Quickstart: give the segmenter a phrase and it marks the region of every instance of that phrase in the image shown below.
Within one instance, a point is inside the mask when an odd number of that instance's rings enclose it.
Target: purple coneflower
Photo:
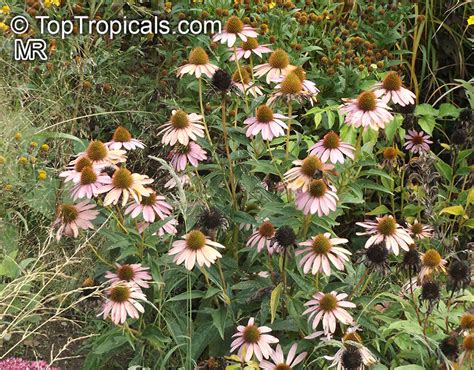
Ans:
[[[389,72],[386,76],[383,81],[374,85],[372,89],[373,89],[376,96],[381,98],[384,103],[389,103],[390,101],[401,106],[411,105],[415,104],[416,96],[413,92],[403,87],[401,79],[397,72]]]
[[[126,150],[114,150],[110,149],[102,142],[98,140],[93,140],[88,146],[85,152],[79,153],[77,156],[77,158],[70,162],[70,165],[75,165],[79,162],[85,157],[91,161],[93,166],[102,168],[111,165],[115,165],[118,163],[122,163],[126,161]]]
[[[153,191],[149,188],[144,187],[153,182],[153,179],[148,178],[148,176],[135,173],[132,174],[127,168],[118,168],[110,179],[109,177],[108,183],[99,189],[98,193],[107,193],[104,199],[103,205],[107,206],[111,204],[118,204],[121,197],[122,199],[122,206],[126,205],[131,196],[137,203],[141,203],[142,196],[149,196]]]
[[[228,47],[233,47],[238,37],[245,42],[249,38],[255,38],[259,36],[255,29],[245,24],[236,16],[231,16],[227,21],[224,27],[224,31],[221,32],[213,36],[212,41],[219,41],[223,44],[227,44]]]
[[[406,143],[405,141],[404,147],[414,153],[418,153],[429,152],[430,148],[429,144],[434,143],[430,139],[431,137],[422,131],[417,132],[416,130],[412,130],[410,129],[405,137]]]
[[[340,163],[344,163],[344,155],[354,160],[354,152],[355,148],[350,144],[341,141],[338,134],[333,131],[330,131],[319,141],[309,148],[309,154],[319,157],[321,161],[325,162],[329,161],[334,164]]]
[[[268,100],[268,104],[272,104],[275,100],[279,99],[284,101],[287,104],[294,101],[298,101],[301,103],[305,100],[309,100],[312,105],[315,98],[315,94],[305,89],[302,81],[295,72],[289,72],[289,73],[277,80],[272,81],[281,81],[274,87],[274,91]]]
[[[280,49],[276,49],[270,56],[267,63],[262,64],[254,67],[255,77],[260,77],[266,75],[266,82],[269,83],[278,77],[283,76],[290,72],[295,66],[290,65],[288,55],[284,50]]]
[[[235,61],[237,55],[237,60],[244,59],[248,59],[253,54],[257,55],[258,57],[262,58],[262,54],[273,52],[269,47],[268,49],[269,44],[259,45],[258,40],[255,38],[248,37],[246,41],[241,43],[240,47],[236,47],[236,53],[230,57],[230,61]]]
[[[314,179],[309,183],[306,193],[298,189],[295,200],[296,208],[302,211],[305,215],[312,214],[316,214],[320,217],[327,215],[336,210],[337,206],[336,204],[339,198],[336,193],[336,189],[332,186],[327,184],[323,179]]]
[[[438,251],[434,249],[430,249],[424,253],[421,253],[421,268],[418,277],[418,282],[423,282],[427,279],[431,279],[432,275],[436,272],[446,273],[446,267],[447,261],[441,257]]]
[[[201,267],[204,266],[210,267],[215,262],[217,258],[221,258],[223,256],[214,248],[226,248],[224,246],[207,238],[200,230],[193,230],[181,237],[184,239],[173,242],[172,247],[168,253],[170,255],[174,255],[174,262],[179,265],[184,262],[186,269],[192,270],[196,263]]]
[[[60,207],[59,214],[56,220],[54,221],[53,226],[60,225],[56,234],[56,239],[59,241],[62,235],[64,235],[77,238],[80,228],[85,230],[94,228],[91,221],[95,219],[99,213],[99,211],[95,209],[95,204],[90,203],[86,200],[76,204],[62,204]]]
[[[115,130],[111,141],[104,144],[109,148],[113,150],[117,150],[123,147],[127,150],[134,150],[138,148],[142,149],[146,146],[142,142],[136,139],[132,138],[131,134],[125,127],[119,126]]]
[[[268,334],[272,331],[271,328],[264,326],[259,327],[255,325],[253,316],[251,317],[246,326],[239,325],[237,328],[237,332],[231,337],[235,338],[231,344],[231,352],[234,352],[238,347],[238,356],[241,357],[245,351],[244,361],[250,361],[254,355],[260,361],[269,358],[273,351],[269,344],[277,343],[280,341],[275,337]]]
[[[124,213],[125,215],[130,214],[132,218],[136,218],[141,212],[143,214],[143,218],[146,222],[153,223],[157,215],[159,219],[163,220],[171,214],[173,207],[165,201],[167,199],[163,196],[157,195],[156,192],[153,192],[147,196],[143,196],[140,203],[134,202],[126,208]]]
[[[126,320],[128,316],[137,319],[139,318],[139,314],[144,312],[144,308],[140,302],[141,301],[145,302],[147,301],[146,297],[141,290],[138,285],[130,282],[119,281],[111,285],[107,290],[107,299],[103,307],[103,311],[97,315],[106,319],[110,316],[111,320],[116,324],[123,324]]]
[[[363,127],[365,131],[369,127],[377,131],[380,128],[384,128],[386,123],[390,122],[393,118],[392,114],[388,111],[392,109],[389,107],[371,91],[362,92],[356,99],[343,99],[344,103],[340,108],[340,111],[345,114],[345,123],[357,127]]]
[[[255,136],[259,133],[261,133],[263,139],[271,141],[274,137],[278,137],[286,135],[284,129],[287,129],[287,125],[281,120],[286,118],[285,116],[274,112],[269,106],[265,105],[260,105],[257,109],[255,117],[251,117],[246,119],[244,123],[247,127],[246,136],[251,137]]]
[[[270,356],[272,362],[265,360],[261,361],[259,365],[262,369],[269,370],[291,370],[305,359],[307,352],[303,352],[295,357],[297,348],[297,343],[294,343],[291,347],[285,360],[284,354],[282,348],[280,344],[277,345],[276,349]]]
[[[356,224],[365,228],[366,232],[357,232],[357,235],[371,235],[365,244],[365,248],[367,248],[374,244],[385,243],[385,245],[388,250],[392,250],[395,255],[399,255],[399,247],[408,252],[410,245],[415,243],[406,230],[399,225],[391,215],[387,215],[389,216],[377,217],[375,221],[357,222]]]
[[[195,141],[198,137],[204,137],[204,127],[201,123],[203,118],[202,116],[194,113],[188,114],[182,110],[173,110],[169,121],[163,125],[162,125],[159,133],[163,134],[162,143],[168,145],[174,145],[178,142],[186,147],[191,139]]]
[[[338,294],[334,291],[328,293],[318,292],[313,297],[314,299],[307,302],[305,305],[310,307],[302,313],[305,314],[309,314],[308,321],[313,320],[312,325],[313,331],[322,319],[323,325],[323,330],[325,335],[335,332],[337,321],[347,325],[352,323],[353,319],[349,313],[344,308],[354,308],[357,306],[353,303],[348,301],[343,300],[349,296],[345,293]]]
[[[75,163],[67,166],[66,170],[60,173],[59,177],[63,177],[65,182],[72,182],[76,183],[80,182],[82,170],[86,167],[92,167],[93,165],[92,160],[88,159],[86,155],[82,155],[84,156],[79,157],[74,161]],[[93,167],[97,169],[97,166]]]
[[[115,263],[116,268],[115,272],[107,271],[105,276],[109,281],[109,283],[115,283],[121,281],[131,282],[143,288],[148,288],[149,286],[147,282],[153,279],[148,271],[150,269],[147,267],[143,267],[140,263],[136,264],[123,264]]]
[[[235,88],[242,93],[246,95],[252,95],[253,97],[257,97],[263,95],[263,92],[259,86],[251,82],[251,72],[249,68],[245,66],[241,66],[240,69],[241,70],[237,69],[232,76],[232,83]]]
[[[208,55],[204,49],[199,47],[192,50],[189,56],[189,62],[181,66],[177,69],[177,76],[180,77],[184,76],[186,74],[194,74],[199,79],[202,75],[205,75],[211,79],[215,72],[219,69],[216,65],[209,63],[209,59]]]
[[[275,248],[273,240],[274,236],[275,236],[276,230],[272,223],[266,220],[259,226],[259,228],[255,231],[254,231],[246,243],[247,247],[256,247],[258,252],[261,252],[265,247],[271,256],[275,251],[278,252],[279,247]]]
[[[106,184],[110,183],[110,178],[108,175],[100,173],[91,166],[87,166],[82,169],[80,176],[79,181],[71,190],[71,194],[74,200],[83,198],[85,197],[89,199],[93,197],[97,197],[99,193],[99,189]]]
[[[431,238],[434,230],[431,226],[422,224],[416,218],[413,224],[411,224],[407,222],[409,232],[414,239],[419,239],[419,240],[427,238]]]
[[[170,153],[170,162],[174,169],[179,172],[184,170],[188,162],[193,166],[197,167],[200,161],[206,160],[207,158],[206,152],[203,150],[201,146],[194,142],[190,141],[188,145],[176,144]]]
[[[323,234],[319,234],[307,241],[299,243],[299,246],[305,247],[304,249],[296,251],[296,255],[305,254],[299,263],[305,273],[311,272],[314,276],[318,273],[323,273],[329,277],[331,273],[331,263],[340,271],[344,270],[344,263],[350,260],[347,257],[353,253],[336,245],[348,243],[348,239],[338,238],[332,238],[328,232]]]
[[[293,161],[294,167],[286,172],[284,175],[285,182],[288,184],[288,188],[292,190],[296,190],[300,189],[304,192],[308,191],[310,185],[313,179],[315,178],[321,177],[323,173],[332,170],[335,166],[331,164],[324,164],[318,157],[313,155],[310,155],[303,160],[297,160]]]

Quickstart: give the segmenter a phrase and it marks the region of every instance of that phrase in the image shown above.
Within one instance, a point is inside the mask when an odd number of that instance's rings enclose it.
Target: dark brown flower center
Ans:
[[[461,328],[466,330],[473,329],[474,329],[474,314],[469,313],[465,313],[461,318],[460,323]]]
[[[416,134],[418,135],[414,135],[411,139],[412,142],[416,145],[422,145],[424,142],[423,136]]]
[[[422,259],[423,265],[427,266],[428,267],[434,268],[439,266],[442,260],[441,256],[436,250],[432,249],[430,249],[424,254]]]
[[[243,42],[241,46],[243,50],[252,50],[256,49],[259,45],[257,39],[248,37],[246,42]]]
[[[85,167],[92,166],[92,162],[86,157],[82,157],[76,162],[75,167],[75,171],[79,172],[83,172],[82,171]]]
[[[100,161],[105,159],[107,155],[107,149],[105,145],[100,141],[97,140],[90,143],[86,151],[86,153],[89,159],[93,161]]]
[[[132,267],[130,265],[126,264],[124,265],[123,265],[118,269],[117,274],[120,280],[129,281],[133,279],[134,275],[134,271]]]
[[[260,338],[260,333],[256,325],[249,325],[244,329],[243,336],[245,343],[249,343],[253,344],[258,342]]]
[[[205,235],[200,231],[198,230],[191,230],[193,231],[189,232],[186,238],[186,242],[187,248],[192,250],[194,251],[202,249],[205,245],[206,239]]]
[[[182,110],[178,110],[173,114],[171,118],[171,122],[172,126],[176,129],[183,129],[189,126],[190,122],[189,121],[188,115]]]
[[[303,86],[301,81],[295,73],[291,72],[284,79],[280,84],[280,91],[284,94],[297,94],[301,92]]]
[[[271,122],[274,118],[272,109],[268,106],[266,105],[262,105],[257,108],[256,117],[259,122],[266,123]]]
[[[84,167],[82,171],[81,172],[80,184],[83,185],[87,185],[95,183],[97,179],[97,176],[95,172],[92,167]]]
[[[282,363],[283,364],[278,364],[275,368],[275,370],[292,370],[292,369],[289,365]]]
[[[151,206],[155,204],[156,202],[157,197],[155,192],[154,192],[148,196],[146,196],[142,197],[141,204],[145,206]]]
[[[321,161],[315,156],[308,156],[303,162],[301,166],[301,171],[304,175],[312,178],[317,171],[321,171],[323,169],[323,165]]]
[[[312,180],[309,186],[309,192],[312,197],[318,198],[324,196],[327,190],[327,186],[326,185],[322,179],[315,179],[313,180]]]
[[[273,225],[268,221],[267,221],[263,223],[262,223],[259,228],[259,234],[264,237],[269,238],[273,237],[275,233],[275,229]]]
[[[323,143],[324,148],[329,149],[335,149],[339,148],[340,144],[340,139],[338,135],[333,131],[331,131],[324,136]]]
[[[116,142],[129,142],[132,138],[132,137],[129,131],[125,128],[121,126],[120,126],[118,127],[117,127],[113,135],[113,140]]]
[[[268,62],[272,68],[284,69],[285,68],[289,65],[289,60],[288,55],[285,51],[281,49],[277,49],[271,54]]]
[[[385,78],[382,84],[382,86],[384,89],[389,91],[398,90],[401,88],[402,84],[401,80],[397,72],[389,72]]]
[[[388,216],[384,216],[383,218],[378,221],[377,230],[378,232],[384,236],[390,236],[394,234],[396,230],[396,223],[393,217]]]
[[[397,149],[393,147],[386,147],[383,152],[383,156],[385,160],[394,160],[397,156]]]
[[[126,189],[130,188],[133,183],[133,179],[130,171],[125,168],[118,168],[120,169],[116,170],[112,178],[112,184],[116,187],[120,189]]]
[[[242,21],[236,16],[233,16],[229,18],[225,26],[225,28],[226,32],[231,33],[237,33],[242,32],[244,25]]]
[[[418,235],[422,233],[423,231],[423,225],[420,223],[415,223],[411,226],[411,230],[414,235]]]
[[[343,337],[343,341],[351,341],[360,343],[362,342],[362,338],[355,332],[347,332]]]
[[[337,308],[337,300],[335,296],[329,293],[326,293],[321,299],[319,303],[319,305],[322,311],[327,312],[333,311],[333,310]]]
[[[209,63],[209,58],[206,52],[203,48],[199,47],[192,50],[189,56],[189,62],[190,64],[199,65],[203,65]]]
[[[66,223],[70,223],[74,221],[78,218],[78,212],[75,206],[71,204],[63,204],[61,208],[61,217],[63,222]]]
[[[109,295],[110,300],[116,303],[122,303],[127,301],[130,297],[131,293],[130,289],[126,286],[119,285],[112,288],[111,287],[110,293],[110,297]]]
[[[332,246],[330,241],[327,237],[322,234],[320,234],[315,237],[313,241],[312,246],[313,251],[317,254],[326,254],[331,250]]]
[[[357,104],[359,109],[365,112],[375,110],[376,106],[376,98],[375,94],[371,91],[367,91],[360,94],[357,100]]]
[[[246,67],[240,67],[240,73],[238,68],[232,75],[232,80],[237,83],[249,84],[251,80],[250,74]]]

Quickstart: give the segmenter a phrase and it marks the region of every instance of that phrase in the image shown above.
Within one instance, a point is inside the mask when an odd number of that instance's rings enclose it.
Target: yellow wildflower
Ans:
[[[53,5],[54,5],[58,7],[60,6],[60,0],[44,0],[44,3],[45,7],[49,8],[50,7]]]
[[[468,18],[467,22],[468,26],[473,25],[474,23],[474,15],[472,15]]]
[[[7,5],[5,5],[0,8],[0,14],[8,15],[11,12],[11,8]]]
[[[42,170],[39,170],[38,173],[38,180],[41,181],[42,181],[46,180],[47,176],[47,175],[46,171]]]

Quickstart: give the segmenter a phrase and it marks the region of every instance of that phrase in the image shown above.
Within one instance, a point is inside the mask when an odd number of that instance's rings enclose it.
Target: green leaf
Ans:
[[[417,105],[415,111],[415,115],[422,115],[436,116],[438,115],[438,111],[429,104],[419,104],[421,105]]]
[[[459,114],[460,114],[460,110],[453,105],[449,103],[444,103],[440,105],[439,110],[439,117],[442,118],[449,117],[458,118]]]
[[[195,290],[188,292],[184,292],[175,296],[174,296],[167,300],[167,302],[177,301],[181,301],[191,299],[201,298],[204,297],[205,293],[206,292]]]
[[[474,228],[474,218],[472,218],[468,220],[462,225],[468,227],[472,229]]]
[[[419,125],[427,134],[432,135],[434,128],[436,124],[435,118],[431,116],[423,116],[418,119],[418,123]]]
[[[435,164],[435,166],[437,169],[443,176],[446,180],[451,181],[453,175],[453,171],[451,166],[439,159],[439,157]]]
[[[472,188],[470,189],[467,197],[466,204],[468,206],[473,203],[474,203],[474,187],[470,187]]]
[[[321,113],[317,113],[314,115],[315,129],[317,129],[318,128],[322,120],[322,115]]]
[[[220,307],[212,312],[211,317],[212,315],[213,324],[217,329],[222,339],[224,340],[224,334],[226,323],[227,313],[227,309],[224,307]]]
[[[402,125],[403,121],[403,117],[401,115],[397,114],[392,121],[388,123],[385,127],[385,132],[388,142],[393,142],[395,136],[397,131]]]
[[[283,287],[282,283],[280,282],[273,290],[271,294],[270,302],[271,322],[272,324],[274,320],[275,319],[277,310],[279,303],[280,297]]]
[[[380,215],[390,213],[390,210],[384,205],[380,205],[371,211],[365,214],[368,215]]]
[[[370,189],[380,191],[384,193],[391,194],[392,194],[392,192],[383,186],[369,180],[359,179],[356,183],[363,189]]]
[[[447,207],[441,210],[440,213],[440,214],[445,213],[452,215],[458,216],[464,214],[464,209],[462,206],[458,205],[457,206],[453,206]]]
[[[417,365],[402,365],[404,366],[399,366],[393,369],[396,370],[426,370],[425,367],[424,367]]]

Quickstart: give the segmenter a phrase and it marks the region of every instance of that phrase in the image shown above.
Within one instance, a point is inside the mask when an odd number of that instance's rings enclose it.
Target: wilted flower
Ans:
[[[137,319],[139,318],[139,314],[144,312],[144,308],[140,302],[140,301],[145,302],[147,301],[146,297],[141,290],[135,283],[120,281],[111,285],[107,290],[107,299],[103,307],[103,311],[97,315],[99,316],[103,316],[104,320],[110,316],[111,320],[116,324],[123,324],[126,320],[128,316]]]
[[[365,249],[364,265],[371,271],[373,271],[383,274],[381,275],[386,275],[390,270],[387,258],[388,256],[388,249],[380,244],[378,245],[371,245],[369,248]]]
[[[127,150],[134,150],[138,148],[143,149],[145,146],[142,142],[136,139],[132,138],[131,134],[125,127],[119,126],[114,132],[113,137],[111,141],[104,144],[109,148],[113,150],[117,150],[123,147]]]
[[[412,244],[411,246],[410,244],[409,250],[404,254],[402,262],[402,266],[408,270],[410,276],[412,276],[419,271],[421,265],[421,261],[420,254],[416,249],[416,245]]]
[[[414,153],[419,153],[428,152],[430,149],[429,144],[434,143],[430,140],[431,136],[427,135],[422,131],[417,132],[416,130],[408,130],[408,134],[405,137],[406,143],[405,141],[404,147]]]
[[[416,96],[413,92],[403,87],[401,79],[397,73],[398,72],[389,72],[384,79],[383,82],[375,84],[373,87],[374,92],[376,96],[381,98],[384,103],[388,103],[391,101],[396,104],[403,106],[415,104]]]
[[[162,125],[159,134],[163,134],[162,143],[166,145],[174,145],[178,142],[186,147],[191,139],[194,141],[199,137],[204,137],[204,127],[201,123],[203,118],[202,116],[194,113],[188,114],[182,110],[173,110],[170,119],[166,124]]]
[[[215,207],[209,207],[211,208],[206,208],[199,214],[197,224],[205,233],[210,234],[214,233],[216,230],[220,229],[224,230],[228,228],[229,224],[229,221],[219,209]]]
[[[115,263],[116,268],[115,272],[106,271],[105,278],[109,280],[110,283],[115,283],[120,281],[131,282],[143,288],[148,288],[149,286],[147,282],[153,279],[148,271],[150,269],[147,267],[143,267],[140,263],[136,264],[123,264]]]
[[[399,248],[406,250],[408,250],[410,245],[414,243],[408,232],[399,225],[392,216],[376,217],[376,221],[357,222],[356,224],[365,228],[366,232],[357,232],[357,235],[371,235],[369,239],[366,242],[365,249],[374,244],[385,243],[386,248],[393,251],[395,255],[399,255]]]
[[[440,288],[439,283],[436,282],[431,280],[426,281],[422,283],[422,288],[420,296],[420,299],[428,302],[428,312],[431,312],[435,304],[439,301],[440,297]]]
[[[172,151],[170,153],[170,162],[173,167],[176,171],[183,171],[186,167],[188,161],[192,166],[197,167],[200,161],[206,160],[207,158],[206,152],[203,150],[201,146],[194,142],[190,141],[188,145],[176,144]]]
[[[284,354],[282,348],[280,344],[277,345],[276,349],[270,356],[273,363],[266,360],[261,361],[259,365],[262,369],[269,370],[290,370],[296,366],[304,360],[308,352],[303,352],[295,357],[297,348],[297,343],[294,343],[291,347],[288,353],[286,361],[285,362]]]
[[[237,16],[231,16],[227,21],[224,27],[224,31],[221,32],[213,36],[212,41],[219,41],[223,44],[227,44],[228,47],[233,47],[238,37],[245,42],[249,38],[254,38],[258,37],[258,33],[254,29],[248,25],[244,24]]]
[[[204,49],[199,47],[192,50],[189,56],[189,63],[182,66],[177,69],[177,76],[181,77],[186,74],[195,74],[196,78],[200,78],[203,74],[212,79],[213,74],[220,68],[210,63],[208,55]]]
[[[341,113],[346,114],[345,119],[346,124],[356,127],[363,127],[365,131],[369,127],[377,131],[380,128],[384,128],[386,123],[390,122],[393,118],[392,114],[388,111],[392,109],[386,105],[382,100],[377,98],[375,94],[371,91],[367,91],[360,94],[358,98],[354,99],[343,99],[344,103],[340,108]]]
[[[173,261],[179,265],[184,262],[186,269],[192,270],[196,263],[201,267],[204,266],[210,267],[215,262],[217,258],[221,258],[223,256],[214,248],[224,248],[226,247],[207,238],[200,230],[193,230],[181,237],[184,239],[173,242],[172,247],[168,253],[170,255],[174,255]]]
[[[99,213],[99,211],[95,209],[95,204],[89,203],[87,200],[76,204],[61,204],[58,218],[54,221],[53,226],[60,225],[56,234],[56,239],[59,241],[62,235],[64,235],[77,238],[80,229],[93,229],[93,224],[90,222],[95,219]]]
[[[418,279],[421,283],[426,279],[430,279],[435,272],[442,272],[446,273],[446,267],[447,261],[441,257],[441,255],[434,249],[429,249],[429,250],[421,254],[421,258],[422,264]]]
[[[309,154],[319,157],[322,162],[326,162],[329,161],[334,164],[340,163],[344,163],[344,155],[354,160],[354,152],[355,148],[351,145],[347,143],[341,141],[338,134],[333,131],[330,131],[319,141],[309,148]]]
[[[225,71],[221,69],[218,69],[214,74],[212,77],[211,84],[213,88],[220,92],[224,93],[228,91],[231,87],[232,83],[232,79],[230,75]]]
[[[299,243],[299,246],[305,247],[304,249],[295,251],[295,255],[305,254],[299,263],[305,274],[310,272],[314,275],[318,273],[323,273],[329,277],[331,274],[331,264],[336,267],[337,270],[344,270],[344,263],[350,260],[347,257],[353,253],[336,245],[348,243],[348,239],[338,238],[331,238],[330,233],[325,233],[323,234],[319,234],[304,242]]]
[[[419,239],[419,240],[432,237],[433,229],[431,226],[422,224],[416,218],[413,224],[411,224],[407,222],[409,232],[414,239]]]
[[[337,293],[333,291],[329,293],[318,292],[313,297],[314,299],[305,303],[305,305],[310,307],[302,313],[305,314],[309,314],[308,320],[312,322],[312,329],[314,330],[322,319],[324,334],[326,335],[330,333],[335,333],[337,320],[346,325],[352,323],[353,319],[349,313],[344,308],[354,308],[357,306],[353,303],[348,301],[343,300],[349,296],[345,293]]]
[[[459,349],[459,344],[458,346],[457,338],[453,336],[449,336],[445,338],[444,338],[439,345],[439,348],[442,353],[449,359],[453,360],[457,358]]]
[[[296,235],[294,231],[290,226],[284,225],[280,227],[277,230],[273,239],[272,247],[277,248],[277,246],[281,247],[285,249],[291,246],[295,246],[296,244]]]
[[[274,351],[269,345],[280,341],[273,336],[269,334],[272,330],[268,327],[264,326],[257,327],[252,316],[246,326],[239,325],[237,328],[237,332],[231,337],[235,338],[231,344],[231,352],[234,352],[238,348],[238,353],[239,357],[244,356],[244,361],[249,361],[253,355],[260,361],[269,358]]]
[[[267,140],[271,141],[274,137],[278,137],[286,135],[284,129],[287,129],[287,125],[281,120],[286,118],[285,116],[274,112],[269,106],[265,105],[260,105],[257,109],[256,116],[248,118],[244,121],[244,124],[247,125],[246,136],[251,137],[255,136],[259,133],[261,133],[263,140]]]
[[[459,289],[463,289],[470,284],[471,280],[471,273],[469,265],[459,260],[455,260],[451,262],[450,261],[448,273],[449,278],[449,282],[452,290],[455,291]]]

